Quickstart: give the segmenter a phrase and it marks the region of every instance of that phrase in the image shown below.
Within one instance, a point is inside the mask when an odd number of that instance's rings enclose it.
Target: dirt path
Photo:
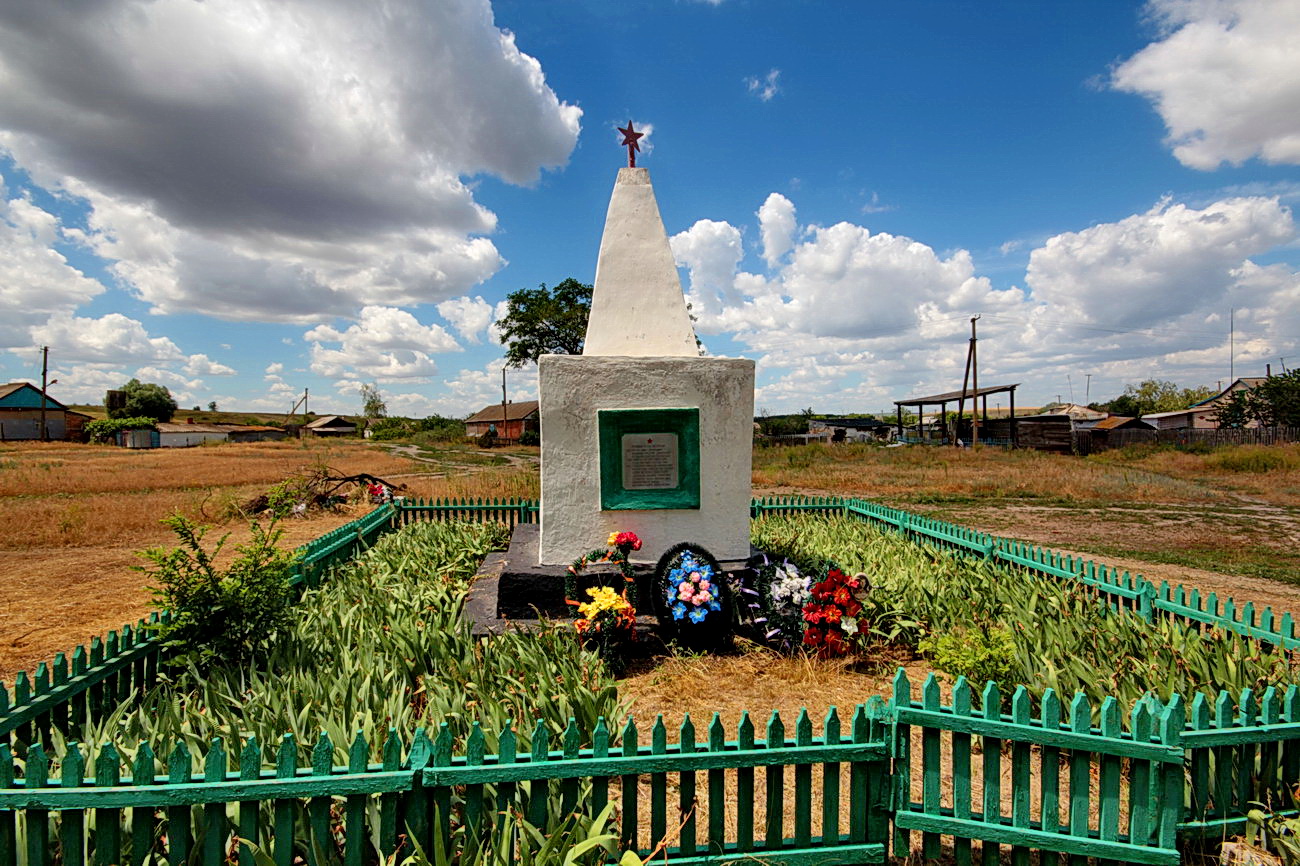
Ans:
[[[415,445],[392,443],[384,443],[381,447],[385,448],[390,454],[408,459],[420,463],[439,466],[454,466],[456,474],[471,474],[504,465],[516,468],[535,467],[540,463],[540,457],[504,453],[493,455],[505,460],[506,464],[459,463],[454,460],[440,459],[426,456],[419,447]],[[447,477],[454,473],[447,471],[438,473],[421,472],[389,474],[388,478],[401,478],[412,477],[435,478]]]

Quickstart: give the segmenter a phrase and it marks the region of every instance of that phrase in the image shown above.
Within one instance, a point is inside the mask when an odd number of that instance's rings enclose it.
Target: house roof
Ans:
[[[1073,403],[1065,403],[1055,407],[1043,414],[1060,415],[1064,414],[1077,421],[1098,421],[1106,417],[1106,413]]]
[[[327,415],[316,419],[304,425],[305,428],[316,429],[334,427],[341,428],[346,427],[355,428],[355,423],[341,416],[333,415]]]
[[[197,423],[158,422],[155,426],[160,433],[229,433],[229,425]]]
[[[3,408],[40,408],[41,389],[28,382],[11,382],[0,386],[0,402],[9,403]],[[65,405],[46,394],[45,403],[47,409],[68,410]],[[23,398],[15,396],[24,389],[30,389],[33,394],[25,399],[32,405],[26,405]],[[5,400],[12,395],[17,398],[12,400]]]
[[[1127,424],[1135,422],[1140,423],[1144,423],[1139,418],[1127,416],[1113,415],[1097,422],[1092,429],[1117,429]]]
[[[538,400],[511,402],[506,404],[505,420],[513,421],[528,418],[537,412],[539,407]],[[466,423],[502,422],[502,405],[498,403],[489,406],[466,419]]]
[[[1249,390],[1257,387],[1266,381],[1266,377],[1239,377],[1222,391],[1215,395],[1193,404],[1190,408],[1195,408],[1210,405],[1216,405],[1236,391]]]
[[[896,406],[917,406],[925,404],[938,404],[958,401],[962,396],[962,391],[958,390],[935,395],[909,398],[901,401],[894,401]],[[1016,384],[982,387],[977,390],[968,389],[966,393],[967,398],[1003,392],[1014,392],[1019,383]]]
[[[1165,418],[1194,413],[1201,410],[1191,407],[1190,408],[1178,410],[1152,413],[1147,413],[1141,416],[1143,420],[1155,418]]]

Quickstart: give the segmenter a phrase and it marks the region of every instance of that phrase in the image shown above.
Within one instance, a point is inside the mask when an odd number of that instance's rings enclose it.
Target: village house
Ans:
[[[25,440],[41,440],[42,394],[40,388],[27,382],[13,382],[0,386],[0,441]],[[92,416],[72,411],[63,404],[45,394],[44,398],[45,438],[54,441],[82,441],[84,437],[84,425]]]
[[[504,416],[502,403],[497,403],[489,406],[468,418],[465,423],[467,437],[477,438],[489,432],[490,427],[498,438],[509,440],[517,440],[527,431],[539,432],[538,400],[506,402]]]
[[[357,431],[357,425],[353,422],[344,417],[336,415],[328,415],[317,418],[302,426],[300,435],[305,436],[335,437],[342,436],[355,436]]]

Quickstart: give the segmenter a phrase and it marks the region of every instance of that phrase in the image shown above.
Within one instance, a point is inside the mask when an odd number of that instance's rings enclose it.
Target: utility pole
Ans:
[[[1230,383],[1235,381],[1235,308],[1230,308]]]
[[[48,386],[48,357],[49,347],[45,345],[42,349],[42,375],[41,398],[41,410],[40,419],[41,433],[40,438],[44,443],[49,441],[47,424],[46,407],[46,390]]]
[[[1086,378],[1086,384],[1085,401],[1088,402],[1090,401],[1090,381],[1093,374],[1085,374]]]
[[[502,371],[502,423],[500,431],[501,438],[506,438],[507,426],[507,402],[506,375],[506,367],[503,366]]]
[[[971,318],[970,355],[971,361],[972,383],[973,394],[972,399],[972,447],[979,444],[979,401],[980,395],[978,383],[977,340],[976,329],[976,322],[981,316],[977,315]]]
[[[962,391],[960,396],[956,422],[954,428],[953,443],[956,444],[958,437],[957,433],[962,419],[967,391],[967,384],[972,372],[974,362],[976,338],[975,333],[975,323],[979,316],[971,318],[972,335],[968,349]],[[976,383],[974,393],[972,397],[973,419],[975,419],[978,411],[978,388],[976,375]],[[972,431],[974,440],[977,435],[974,424],[978,422],[973,421]]]
[[[1071,399],[1072,404],[1076,402],[1072,384],[1072,375],[1067,373],[1067,382]]]

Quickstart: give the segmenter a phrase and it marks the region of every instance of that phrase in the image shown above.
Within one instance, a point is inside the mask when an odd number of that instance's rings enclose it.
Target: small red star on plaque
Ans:
[[[641,151],[637,140],[645,135],[644,133],[636,132],[633,127],[633,123],[630,119],[627,128],[617,128],[624,138],[620,145],[628,147],[628,161],[629,167],[635,167],[635,153]]]

